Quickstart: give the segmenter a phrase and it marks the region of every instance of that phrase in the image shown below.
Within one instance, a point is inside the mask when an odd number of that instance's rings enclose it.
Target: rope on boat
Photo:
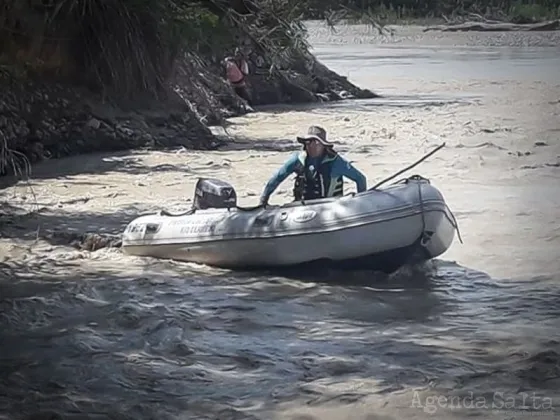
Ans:
[[[422,193],[421,185],[422,184],[418,183],[418,192],[419,198],[420,208],[422,219],[422,226],[421,243],[425,244],[429,238],[426,238],[426,230],[425,212]],[[447,204],[445,202],[445,207],[451,217],[450,219],[446,212],[445,216],[450,222],[453,227],[457,232],[458,239],[462,245],[463,242],[457,220],[455,216]],[[406,178],[398,182],[400,183],[404,182],[405,183],[412,179],[416,180],[421,179],[425,179],[417,175],[413,175],[412,177]]]
[[[422,245],[426,244],[430,237],[426,237],[426,229],[425,212],[422,193],[422,188],[420,183],[418,183],[418,192],[419,196],[420,208],[422,219],[422,226],[421,243]],[[445,202],[445,207],[451,216],[451,220],[446,212],[445,216],[450,222],[453,227],[457,232],[458,239],[462,245],[463,243],[458,223],[455,216],[447,204]],[[424,179],[417,175],[412,176],[399,182],[407,182],[411,179]]]
[[[444,142],[418,160],[412,164],[401,170],[389,177],[384,179],[372,187],[367,190],[369,191],[376,190],[382,185],[393,179],[398,176],[407,171],[415,167],[437,152],[444,147],[445,147],[446,143]],[[451,216],[452,218],[451,223],[457,232],[458,238],[461,244],[463,244],[463,242],[457,220],[454,215],[450,208],[446,204],[446,208]],[[419,196],[422,218],[423,227],[422,231],[422,235],[426,234],[425,233],[425,228],[426,224],[425,219],[423,197],[422,198],[421,187],[418,183],[419,192]],[[406,182],[410,179],[416,177],[415,176],[404,179],[396,183]]]
[[[381,181],[372,187],[367,190],[369,191],[375,190],[382,185],[398,176],[407,171],[415,167],[431,156],[444,147],[447,144],[444,142],[433,150],[418,160],[414,163],[403,169],[399,171],[393,175]]]
[[[424,206],[422,192],[422,188],[421,183],[417,183],[418,189],[420,208],[422,219],[422,229],[420,243],[424,246],[428,242],[430,238],[427,234],[426,229],[426,224]]]
[[[460,231],[459,226],[454,214],[453,213],[446,203],[446,208],[452,217],[453,219],[452,224],[455,229],[457,232],[458,238],[461,244],[463,244],[463,242]]]

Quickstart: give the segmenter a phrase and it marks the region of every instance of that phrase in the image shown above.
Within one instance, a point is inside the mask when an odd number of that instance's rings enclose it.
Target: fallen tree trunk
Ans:
[[[424,29],[424,32],[432,31],[451,32],[480,31],[478,32],[498,32],[521,31],[553,31],[560,30],[560,19],[551,21],[529,24],[499,23],[467,22],[459,24],[455,24],[431,26]]]

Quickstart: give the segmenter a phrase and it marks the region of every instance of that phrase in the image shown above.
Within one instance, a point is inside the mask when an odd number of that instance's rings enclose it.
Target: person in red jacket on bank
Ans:
[[[226,70],[226,76],[229,82],[232,86],[237,95],[244,99],[250,107],[252,105],[251,96],[248,90],[245,78],[249,73],[249,69],[247,61],[239,48],[236,48],[234,56],[229,56],[224,59],[224,62]]]

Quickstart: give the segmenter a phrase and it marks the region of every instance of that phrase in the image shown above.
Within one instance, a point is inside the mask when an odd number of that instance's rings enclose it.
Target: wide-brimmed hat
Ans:
[[[312,140],[316,140],[325,146],[329,147],[333,147],[335,145],[327,140],[327,134],[325,129],[321,127],[317,126],[310,126],[306,135],[301,136],[297,136],[296,138],[298,142],[304,144]]]

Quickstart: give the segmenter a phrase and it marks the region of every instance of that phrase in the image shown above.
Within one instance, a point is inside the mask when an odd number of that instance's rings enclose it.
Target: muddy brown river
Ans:
[[[198,419],[399,420],[404,418],[467,419],[552,419],[560,416],[560,264],[557,259],[560,239],[560,33],[423,33],[419,27],[397,27],[394,37],[382,37],[362,26],[342,28],[335,34],[312,22],[310,29],[315,54],[334,70],[385,96],[380,99],[295,107],[265,107],[250,115],[232,119],[224,132],[236,141],[224,150],[208,153],[188,151],[92,155],[52,161],[36,166],[31,184],[21,183],[4,191],[11,204],[28,213],[3,232],[0,241],[0,419]],[[77,251],[46,232],[53,230],[119,232],[134,216],[164,207],[173,210],[188,208],[197,176],[225,178],[236,187],[242,204],[256,204],[266,180],[297,147],[293,138],[312,124],[322,124],[338,144],[338,149],[367,174],[369,186],[405,167],[445,140],[447,146],[411,172],[426,176],[441,190],[457,218],[464,243],[455,242],[446,254],[424,267],[406,268],[389,277],[370,272],[317,275],[309,271],[293,278],[225,271],[192,264],[126,256],[118,250]],[[270,202],[288,201],[291,185],[285,181]]]

